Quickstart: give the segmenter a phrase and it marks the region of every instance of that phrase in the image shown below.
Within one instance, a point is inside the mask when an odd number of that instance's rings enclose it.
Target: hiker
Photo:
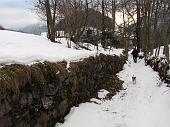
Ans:
[[[135,63],[137,63],[138,54],[138,50],[135,48],[134,48],[131,54],[133,55],[134,64]]]

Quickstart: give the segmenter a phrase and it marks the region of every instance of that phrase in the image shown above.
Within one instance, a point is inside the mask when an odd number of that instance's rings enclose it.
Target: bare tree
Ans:
[[[54,3],[53,7],[54,6],[53,14],[50,6],[49,0],[45,0],[45,5],[47,20],[48,34],[50,40],[53,42],[55,42],[55,23],[56,19],[55,21],[56,10],[56,6],[57,2],[56,1],[52,1],[54,2],[53,5]]]
[[[168,62],[169,63],[170,63],[169,56],[169,49],[170,35],[170,17],[167,21],[167,30],[165,40],[164,49],[164,53]],[[170,1],[167,1],[167,5],[168,7],[167,12],[167,16],[170,16]]]
[[[47,24],[48,32],[48,38],[53,42],[55,42],[55,26],[56,22],[57,8],[57,1],[55,0],[36,0],[35,7],[39,14],[39,11],[43,17],[44,15]]]
[[[112,11],[113,25],[113,32],[115,32],[116,18],[116,4],[117,0],[112,0]]]
[[[140,45],[141,41],[140,37],[141,35],[140,36],[141,33],[141,28],[140,30],[141,26],[141,0],[136,0],[137,14],[137,21],[136,30],[137,44],[137,50],[140,51],[141,43]]]

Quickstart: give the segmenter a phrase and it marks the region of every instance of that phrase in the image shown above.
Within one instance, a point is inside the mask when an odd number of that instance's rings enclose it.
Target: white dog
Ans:
[[[132,79],[133,84],[136,84],[136,78],[133,74]]]

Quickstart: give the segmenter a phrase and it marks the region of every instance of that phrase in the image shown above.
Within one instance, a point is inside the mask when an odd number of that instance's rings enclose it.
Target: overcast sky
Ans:
[[[0,25],[1,25],[7,28],[19,28],[32,24],[40,22],[36,14],[34,14],[31,10],[31,8],[33,8],[32,0],[0,0]]]

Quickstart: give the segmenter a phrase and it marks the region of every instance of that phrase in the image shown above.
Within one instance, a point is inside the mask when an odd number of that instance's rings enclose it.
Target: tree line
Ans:
[[[60,27],[64,28],[64,31],[69,34],[69,38],[76,43],[81,42],[85,32],[86,34],[86,42],[94,42],[101,43],[105,49],[108,45],[114,45],[118,39],[122,44],[127,52],[129,48],[129,42],[132,41],[134,46],[140,51],[143,50],[145,57],[154,53],[155,56],[159,56],[161,46],[164,46],[164,54],[169,62],[169,53],[170,33],[170,0],[35,0],[35,9],[42,18],[47,21],[48,34],[48,38],[53,42],[55,42],[56,34],[56,30]],[[91,29],[96,33],[91,37]],[[122,21],[116,20],[118,16]],[[152,51],[156,48],[155,52]]]

